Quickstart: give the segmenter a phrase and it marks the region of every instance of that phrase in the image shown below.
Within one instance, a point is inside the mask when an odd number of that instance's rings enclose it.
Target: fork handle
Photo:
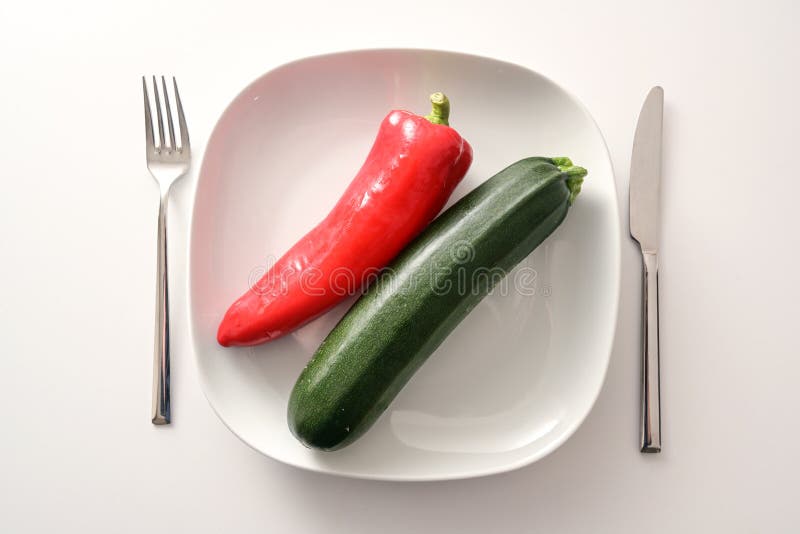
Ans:
[[[156,311],[153,380],[152,413],[152,423],[156,425],[165,425],[171,423],[170,404],[170,351],[169,318],[168,278],[167,259],[167,217],[168,191],[162,189],[160,199],[158,220],[157,255]]]
[[[644,453],[657,453],[661,451],[660,392],[659,322],[658,303],[658,259],[657,254],[643,251],[643,325],[641,415],[641,437],[640,450]]]

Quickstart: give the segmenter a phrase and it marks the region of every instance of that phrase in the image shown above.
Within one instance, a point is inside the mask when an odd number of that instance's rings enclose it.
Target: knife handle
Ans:
[[[641,438],[640,449],[642,453],[661,453],[660,389],[659,333],[658,290],[658,259],[657,254],[643,251],[643,330],[641,412]]]

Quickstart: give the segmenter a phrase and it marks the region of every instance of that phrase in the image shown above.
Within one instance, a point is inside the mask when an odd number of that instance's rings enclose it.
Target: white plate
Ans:
[[[620,259],[619,229],[613,171],[603,137],[588,112],[576,99],[548,79],[523,67],[487,58],[448,52],[420,50],[368,50],[312,57],[284,65],[259,78],[235,98],[219,120],[209,140],[196,188],[190,251],[190,312],[194,346],[204,393],[223,422],[250,447],[285,463],[313,470],[364,478],[403,480],[451,479],[484,475],[520,467],[545,456],[566,440],[587,416],[601,388],[609,360],[617,312]],[[289,432],[286,421],[287,399],[296,378],[323,338],[347,309],[348,302],[288,337],[254,348],[224,349],[215,340],[217,326],[228,305],[241,294],[271,260],[279,256],[327,213],[360,167],[383,117],[395,107],[428,114],[428,94],[443,90],[452,102],[451,124],[474,146],[474,163],[451,202],[515,160],[531,155],[566,156],[590,170],[582,192],[563,225],[524,262],[525,273],[510,273],[509,291],[489,295],[435,352],[370,431],[354,445],[332,454],[305,449]]]

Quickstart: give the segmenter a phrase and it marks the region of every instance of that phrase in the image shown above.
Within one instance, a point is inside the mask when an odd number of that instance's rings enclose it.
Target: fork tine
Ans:
[[[172,116],[168,92],[164,76],[162,74],[161,78],[166,111],[168,128],[169,135],[170,141],[170,149],[177,150]]]
[[[154,141],[154,136],[151,111],[147,87],[146,78],[142,76],[144,98],[145,118],[146,140],[146,148],[148,153],[152,152],[155,148]]]
[[[163,123],[159,91],[155,76],[152,77],[153,84],[153,88],[155,95],[155,105],[157,109],[157,119],[159,138],[160,143],[158,148],[164,148],[165,144],[165,139]]]
[[[181,151],[189,152],[190,148],[190,143],[187,125],[175,77],[173,77],[173,83],[180,130],[181,144]]]

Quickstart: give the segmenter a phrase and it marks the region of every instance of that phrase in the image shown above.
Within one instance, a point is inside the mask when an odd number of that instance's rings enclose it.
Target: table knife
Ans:
[[[661,451],[659,331],[658,292],[658,265],[662,144],[663,103],[664,93],[662,87],[654,87],[650,91],[642,107],[636,129],[632,151],[629,195],[631,236],[640,244],[643,260],[642,311],[642,333],[641,421],[640,451],[644,453],[656,453]]]

